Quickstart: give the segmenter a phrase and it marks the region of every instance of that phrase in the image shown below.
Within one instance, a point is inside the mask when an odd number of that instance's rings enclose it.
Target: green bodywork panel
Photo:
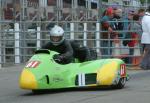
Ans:
[[[58,53],[53,51],[45,50],[49,52],[49,55],[48,53],[44,53],[40,52],[32,56],[27,64],[32,61],[39,61],[40,63],[36,68],[28,67],[23,68],[26,69],[34,74],[37,84],[38,88],[36,89],[47,89],[62,88],[75,87],[79,87],[75,83],[77,75],[82,74],[80,73],[88,74],[93,73],[97,73],[97,71],[101,69],[101,67],[112,62],[113,61],[117,62],[118,66],[117,65],[118,70],[120,68],[120,64],[124,64],[124,62],[122,60],[118,59],[104,59],[89,61],[81,63],[74,63],[64,64],[66,65],[56,63],[54,59],[53,61],[53,55]],[[117,76],[117,73],[116,74]]]

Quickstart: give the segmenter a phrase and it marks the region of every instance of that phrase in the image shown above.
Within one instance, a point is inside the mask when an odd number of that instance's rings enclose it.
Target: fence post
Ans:
[[[2,67],[2,45],[1,42],[2,44],[1,40],[0,40],[0,70]],[[1,39],[2,39],[1,32],[0,35],[0,39]],[[1,31],[1,26],[0,29]]]
[[[41,45],[40,47],[41,42],[40,41],[41,37],[40,34],[41,28],[39,27],[37,27],[37,49],[40,49]]]
[[[0,23],[0,70],[2,67],[2,41],[1,43],[2,35],[2,25],[1,24],[3,23]],[[2,20],[2,0],[0,0],[0,20]]]
[[[20,45],[19,37],[20,39],[19,34],[19,23],[15,23],[14,25],[15,37],[15,61],[16,65],[18,63],[20,63],[20,46],[19,43]]]
[[[83,37],[84,41],[83,39],[83,45],[86,46],[87,46],[87,23],[84,23],[84,33]]]
[[[96,50],[98,54],[100,51],[99,49],[100,45],[100,25],[97,21],[96,26],[96,47],[97,49]]]
[[[74,23],[70,23],[70,31],[71,31],[70,35],[70,39],[74,39]]]

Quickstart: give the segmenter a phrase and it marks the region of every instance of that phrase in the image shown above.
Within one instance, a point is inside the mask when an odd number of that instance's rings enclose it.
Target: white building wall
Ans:
[[[113,5],[114,4],[122,5],[123,3],[123,1],[121,0],[108,0],[108,3]]]
[[[131,3],[133,4],[130,4],[136,7],[139,7],[141,5],[140,0],[133,0]]]
[[[122,2],[128,1],[130,6],[140,6],[141,5],[140,0],[108,0],[108,3],[113,5],[114,4],[122,5],[124,3]]]

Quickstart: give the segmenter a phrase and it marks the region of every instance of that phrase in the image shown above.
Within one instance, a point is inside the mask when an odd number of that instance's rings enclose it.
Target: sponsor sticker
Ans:
[[[64,80],[62,78],[58,77],[54,77],[53,80],[55,82],[62,82]]]
[[[126,65],[125,64],[121,64],[120,71],[120,73],[121,77],[125,77],[126,75]]]
[[[41,63],[38,61],[31,61],[24,67],[29,68],[35,68]]]

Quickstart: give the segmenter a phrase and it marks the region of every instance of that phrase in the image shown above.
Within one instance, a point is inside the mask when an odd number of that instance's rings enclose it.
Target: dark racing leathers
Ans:
[[[60,61],[62,64],[66,64],[72,62],[73,60],[73,50],[71,45],[69,41],[65,40],[60,44],[58,45],[54,45],[50,42],[49,42],[41,48],[43,49],[47,49],[58,52],[59,54],[60,52],[59,56],[60,56],[62,60]]]
[[[81,62],[92,60],[92,57],[90,56],[92,56],[90,52],[90,49],[87,47],[82,46],[76,41],[73,40],[71,41],[70,42],[74,52],[73,54],[75,59],[76,58]],[[94,59],[95,59],[95,58],[94,57]]]

